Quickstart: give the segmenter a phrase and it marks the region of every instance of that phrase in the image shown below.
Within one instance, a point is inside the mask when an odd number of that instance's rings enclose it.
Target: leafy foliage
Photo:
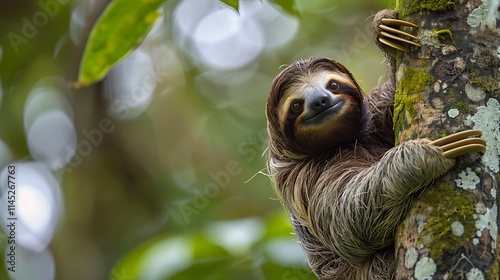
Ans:
[[[114,0],[109,4],[92,29],[80,66],[79,80],[75,83],[75,87],[86,86],[103,79],[110,69],[120,61],[126,57],[141,43],[153,25],[160,14],[157,10],[165,0]],[[270,0],[270,2],[279,7],[284,11],[295,16],[299,15],[295,0]],[[219,0],[223,3],[238,11],[239,5],[239,0]]]
[[[298,10],[296,0],[270,0],[270,2],[279,7],[284,11],[293,16],[297,17],[300,15]]]
[[[200,271],[203,271],[204,279],[241,279],[242,275],[252,276],[251,279],[316,279],[307,266],[305,260],[293,263],[278,260],[277,257],[284,259],[290,258],[281,253],[298,256],[295,260],[300,259],[301,255],[296,252],[289,252],[290,246],[298,248],[291,239],[283,243],[283,236],[289,235],[292,230],[289,221],[281,213],[269,217],[265,221],[265,232],[246,246],[236,249],[240,244],[236,243],[231,246],[220,241],[232,238],[224,229],[219,239],[207,234],[207,230],[189,232],[181,236],[175,235],[166,235],[142,245],[130,252],[118,262],[112,272],[111,279],[117,280],[125,274],[140,279],[195,279],[200,277]],[[239,221],[225,223],[238,227]]]
[[[238,11],[239,7],[239,0],[219,0],[223,3],[231,7],[237,11]]]
[[[164,1],[162,0],[113,0],[107,7],[94,26],[86,46],[80,68],[79,80],[76,86],[81,86],[88,85],[102,79],[112,67],[129,54],[134,48],[140,44],[160,14],[157,10]]]

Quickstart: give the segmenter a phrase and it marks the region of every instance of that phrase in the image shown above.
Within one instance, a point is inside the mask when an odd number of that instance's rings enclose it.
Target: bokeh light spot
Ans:
[[[254,243],[261,238],[264,232],[264,225],[259,219],[253,218],[247,218],[247,219],[219,222],[214,222],[209,225],[206,232],[208,238],[228,251],[236,255],[241,254],[245,254]]]
[[[75,129],[73,124],[66,114],[59,110],[53,110],[41,114],[32,124],[27,134],[28,147],[33,158],[46,163],[54,169],[58,169],[64,166],[72,157],[76,148],[77,142]],[[70,153],[67,151],[73,151]]]
[[[153,62],[148,53],[141,49],[137,49],[131,55],[121,62],[111,70],[105,82],[105,96],[111,101],[108,110],[108,114],[115,119],[131,119],[143,113],[148,107],[150,103],[157,85],[157,78],[153,66]]]
[[[277,47],[286,44],[294,37],[298,29],[298,21],[289,16],[283,15],[265,1],[242,1],[240,7],[240,15],[232,9],[213,0],[202,1],[184,0],[176,8],[174,12],[174,29],[178,42],[192,59],[194,63],[215,70],[225,71],[242,68],[256,60],[265,48]]]
[[[15,208],[0,207],[0,223],[9,237],[10,235],[9,218],[16,218],[15,235],[16,246],[20,246],[35,252],[40,252],[44,250],[52,239],[58,221],[63,209],[63,205],[62,196],[59,184],[55,177],[44,163],[38,162],[23,162],[19,163],[10,163],[0,174],[0,192],[2,195],[0,199],[0,205],[13,205],[7,201],[14,201]],[[14,173],[7,172],[15,169]]]
[[[43,193],[39,190],[29,185],[20,185],[19,188],[18,206],[18,210],[19,217],[30,230],[34,232],[40,232],[44,230],[48,225],[50,221],[51,216],[51,212],[50,199]]]

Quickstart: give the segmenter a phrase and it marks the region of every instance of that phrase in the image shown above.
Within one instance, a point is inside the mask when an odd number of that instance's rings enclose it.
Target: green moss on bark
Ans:
[[[400,14],[401,17],[404,17],[410,14],[424,10],[432,11],[437,12],[441,12],[454,7],[457,0],[423,0],[417,1],[401,0],[396,2],[396,9]]]
[[[424,87],[434,82],[433,76],[423,71],[418,71],[409,67],[405,69],[403,76],[398,83],[395,96],[394,105],[394,114],[393,118],[394,128],[396,135],[407,125],[407,122],[404,112],[408,112],[411,120],[417,115],[417,113],[413,105],[416,102],[422,99],[421,93],[426,88]]]
[[[487,273],[488,277],[487,279],[500,279],[500,262],[497,257],[497,259],[495,259],[494,264],[491,266],[491,270],[490,268]],[[497,249],[497,251],[500,250],[500,249]],[[497,254],[498,256],[498,253]]]
[[[473,85],[476,85],[482,88],[485,92],[492,93],[499,89],[498,82],[496,79],[489,77],[481,77],[475,72],[471,72],[470,75],[469,83]]]
[[[451,29],[440,29],[442,30],[433,29],[432,32],[433,32],[433,36],[440,42],[445,42],[443,41],[449,40],[453,41]]]
[[[426,241],[425,247],[431,250],[430,254],[433,259],[438,262],[444,251],[453,252],[457,251],[460,247],[464,246],[463,241],[473,237],[475,233],[475,221],[473,217],[475,210],[473,206],[474,197],[472,193],[454,188],[453,183],[443,183],[439,189],[435,188],[429,188],[421,199],[425,205],[433,205],[433,207],[427,221],[425,228],[420,236]],[[456,236],[452,231],[452,223],[458,221],[463,225],[464,231],[462,235]]]
[[[469,105],[462,101],[456,103],[450,108],[455,108],[459,110],[461,113],[465,114],[469,114],[470,112],[470,110]]]

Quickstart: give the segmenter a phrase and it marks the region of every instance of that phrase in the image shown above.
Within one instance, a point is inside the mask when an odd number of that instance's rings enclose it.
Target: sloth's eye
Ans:
[[[339,83],[338,83],[334,81],[333,81],[329,83],[328,88],[333,91],[334,91],[338,90],[340,86]]]
[[[302,104],[300,102],[296,101],[292,103],[291,106],[291,110],[296,113],[300,112],[300,111],[302,108]]]

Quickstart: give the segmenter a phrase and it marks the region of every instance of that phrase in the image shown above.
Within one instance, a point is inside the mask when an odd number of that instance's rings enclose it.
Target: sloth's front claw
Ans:
[[[479,152],[484,153],[486,150],[486,140],[479,138],[468,138],[474,136],[481,136],[481,131],[477,130],[468,130],[462,132],[456,133],[436,140],[430,143],[441,148],[445,157],[451,159],[469,153],[475,152]]]
[[[417,25],[413,23],[397,19],[389,18],[382,18],[381,21],[386,25],[395,25],[411,27],[418,28],[418,25]]]
[[[385,9],[380,11],[376,14],[372,25],[377,43],[385,52],[394,55],[396,50],[407,52],[409,52],[411,46],[421,47],[419,43],[420,39],[413,35],[399,29],[402,26],[413,28],[419,28],[416,24],[410,22],[397,19],[397,11]]]
[[[400,30],[396,27],[405,26],[414,28],[418,28],[418,26],[410,22],[405,21],[396,19],[386,18],[382,18],[381,21],[383,23],[378,26],[381,30],[377,39],[381,43],[386,45],[392,48],[406,52],[409,52],[410,50],[406,45],[412,45],[418,47],[422,46],[418,42],[420,39],[415,36]]]

